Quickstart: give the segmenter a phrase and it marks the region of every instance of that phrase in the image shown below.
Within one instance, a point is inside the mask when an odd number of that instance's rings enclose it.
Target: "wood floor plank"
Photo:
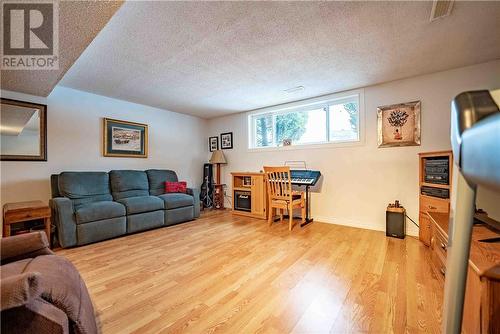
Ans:
[[[376,333],[414,333],[422,332],[439,333],[440,329],[443,288],[442,282],[432,271],[429,264],[429,250],[414,238],[408,237],[403,240],[388,238],[381,232],[315,222],[302,229],[297,227],[290,233],[286,223],[269,226],[266,221],[233,215],[227,211],[208,211],[198,220],[166,228],[162,228],[72,249],[58,250],[58,254],[67,257],[79,270],[88,287],[94,303],[101,333]]]

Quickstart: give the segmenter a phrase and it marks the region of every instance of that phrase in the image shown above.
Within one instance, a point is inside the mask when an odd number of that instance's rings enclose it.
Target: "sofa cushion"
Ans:
[[[149,189],[150,195],[157,196],[165,193],[165,182],[177,182],[178,178],[175,171],[163,169],[151,169],[146,171],[149,182]]]
[[[187,194],[177,193],[170,193],[157,196],[163,200],[165,205],[165,209],[172,209],[194,205],[194,201],[193,196]]]
[[[112,194],[115,200],[121,199],[129,197],[145,196],[149,196],[149,187],[148,178],[146,172],[142,171],[130,170],[114,170],[109,173],[110,177],[110,181]]]
[[[100,201],[111,201],[112,199],[109,183],[109,177],[107,172],[64,172],[58,176],[58,186],[60,195],[71,199],[75,207],[88,203]]]
[[[75,210],[76,220],[76,224],[85,223],[112,218],[125,216],[126,212],[125,207],[121,203],[110,201],[101,201],[87,204],[81,206]]]
[[[160,198],[153,196],[141,196],[139,197],[130,197],[118,200],[117,201],[125,206],[128,215],[133,214],[153,211],[160,210],[164,209],[164,202]]]

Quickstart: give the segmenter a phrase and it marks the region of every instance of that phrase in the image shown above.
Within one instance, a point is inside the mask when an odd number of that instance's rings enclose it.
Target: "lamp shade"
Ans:
[[[216,150],[214,151],[213,152],[211,158],[209,162],[213,164],[225,164],[227,163],[224,155],[222,150]]]

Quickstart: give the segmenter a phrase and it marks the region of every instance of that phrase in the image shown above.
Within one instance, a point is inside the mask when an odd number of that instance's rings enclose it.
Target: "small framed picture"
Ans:
[[[233,133],[231,132],[227,132],[229,133],[223,133],[220,135],[221,139],[221,149],[232,149],[233,147]]]
[[[421,113],[421,101],[414,101],[405,103],[383,106],[377,108],[378,126],[378,147],[412,146],[417,146],[421,144],[420,112]]]
[[[216,136],[212,137],[209,137],[209,151],[211,152],[215,151],[219,149],[219,146],[218,137]]]
[[[124,157],[147,158],[148,154],[148,125],[139,123],[117,120],[115,119],[103,118],[103,155],[107,157]]]

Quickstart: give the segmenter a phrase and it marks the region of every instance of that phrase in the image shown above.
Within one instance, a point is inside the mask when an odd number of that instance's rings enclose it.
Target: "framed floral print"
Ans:
[[[377,108],[378,128],[378,147],[412,146],[418,146],[421,142],[421,128],[420,124],[421,106],[421,101],[414,101],[405,103],[383,106]]]

